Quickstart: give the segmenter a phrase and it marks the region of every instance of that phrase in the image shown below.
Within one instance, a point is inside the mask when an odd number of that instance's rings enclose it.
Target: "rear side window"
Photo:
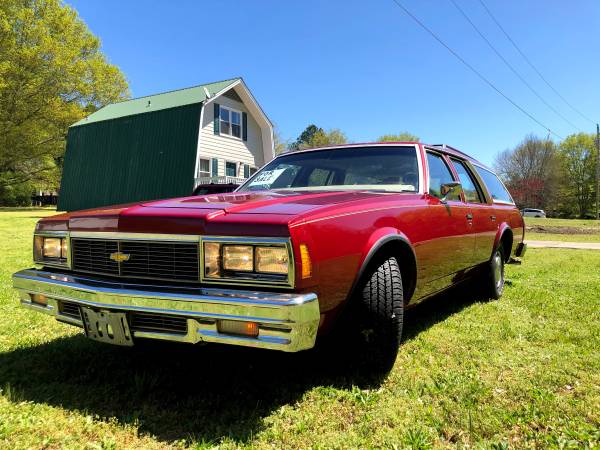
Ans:
[[[477,172],[485,184],[489,193],[494,201],[510,203],[513,204],[514,202],[511,196],[497,176],[493,173],[487,170],[477,166],[475,166]]]
[[[463,189],[465,196],[466,202],[473,203],[482,203],[483,201],[482,197],[478,188],[475,180],[469,170],[464,164],[463,162],[452,158],[452,162],[457,173]]]
[[[440,198],[442,197],[441,192],[441,186],[444,184],[450,183],[455,181],[450,170],[441,156],[427,152],[427,158],[429,170],[429,193],[434,196]],[[460,201],[460,197],[458,193],[454,193],[448,197],[448,200],[455,200]]]

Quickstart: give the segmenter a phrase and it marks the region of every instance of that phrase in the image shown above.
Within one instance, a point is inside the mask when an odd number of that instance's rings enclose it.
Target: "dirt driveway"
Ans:
[[[572,242],[556,241],[534,240],[526,240],[525,241],[530,248],[560,248],[577,249],[581,249],[600,250],[600,243],[590,242]]]

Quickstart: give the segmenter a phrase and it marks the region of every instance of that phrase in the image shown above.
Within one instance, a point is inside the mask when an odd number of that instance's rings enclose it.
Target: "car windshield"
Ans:
[[[331,149],[294,153],[281,156],[270,162],[239,188],[238,192],[262,190],[288,189],[299,190],[334,190],[341,189],[378,190],[400,192],[417,192],[419,188],[419,172],[415,146],[377,146],[375,147],[356,147]]]

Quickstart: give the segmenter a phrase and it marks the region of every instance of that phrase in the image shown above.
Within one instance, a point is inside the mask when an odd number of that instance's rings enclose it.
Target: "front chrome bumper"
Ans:
[[[133,338],[149,338],[191,343],[212,342],[280,350],[290,352],[308,349],[314,346],[320,318],[319,306],[316,294],[278,293],[243,290],[228,290],[201,287],[144,285],[104,280],[70,274],[65,274],[33,269],[27,269],[13,274],[13,287],[19,291],[22,306],[54,316],[59,321],[82,327],[84,322],[77,315],[78,307],[89,307],[99,310],[120,312],[147,317],[156,317],[156,324],[162,320],[183,323],[183,327],[178,332],[132,328]],[[259,323],[259,334],[256,338],[220,333],[217,327],[218,320],[235,320]],[[32,302],[33,294],[41,294],[47,297],[47,306]]]

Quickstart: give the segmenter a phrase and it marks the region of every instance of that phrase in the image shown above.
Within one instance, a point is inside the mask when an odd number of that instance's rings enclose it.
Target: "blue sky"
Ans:
[[[340,127],[353,142],[371,141],[383,134],[407,130],[420,136],[423,142],[451,144],[491,165],[496,152],[515,145],[528,133],[544,136],[548,133],[512,106],[467,69],[389,0],[215,1],[67,0],[102,42],[102,47],[109,60],[123,70],[136,97],[223,79],[242,76],[284,138],[294,139],[310,122],[327,129]],[[485,0],[486,4],[525,53],[563,96],[590,118],[600,121],[600,3],[596,0],[539,0],[517,1]],[[449,0],[402,0],[405,6],[509,96],[562,137],[577,131],[536,98],[484,43]],[[485,12],[478,0],[455,0],[543,98],[583,131],[596,131],[594,126],[572,111],[530,69]]]

